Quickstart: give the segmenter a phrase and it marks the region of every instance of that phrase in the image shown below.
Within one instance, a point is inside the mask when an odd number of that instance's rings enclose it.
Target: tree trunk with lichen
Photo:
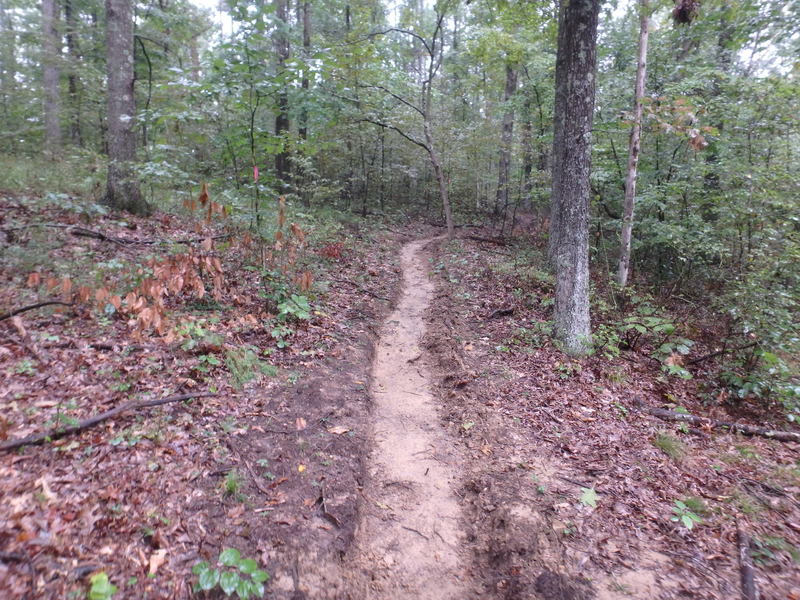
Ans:
[[[556,292],[554,314],[554,334],[566,352],[577,356],[587,354],[591,349],[589,294],[588,242],[591,153],[591,135],[595,92],[597,28],[600,0],[564,0],[560,9],[559,23],[554,121],[553,173],[549,254],[556,276]]]

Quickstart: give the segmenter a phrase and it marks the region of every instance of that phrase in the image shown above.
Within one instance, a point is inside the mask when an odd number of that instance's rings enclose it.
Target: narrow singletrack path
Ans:
[[[365,490],[367,502],[357,538],[360,558],[372,574],[369,597],[377,599],[462,600],[470,595],[466,575],[460,507],[452,488],[458,481],[459,455],[452,440],[441,426],[432,394],[426,357],[419,343],[425,331],[424,316],[435,287],[428,277],[428,261],[421,253],[429,239],[408,243],[402,250],[403,290],[397,307],[384,324],[373,364],[371,390],[374,406],[374,443]]]

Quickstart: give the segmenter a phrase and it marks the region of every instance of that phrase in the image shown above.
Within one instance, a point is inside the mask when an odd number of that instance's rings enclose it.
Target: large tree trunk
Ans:
[[[509,177],[511,158],[511,144],[513,135],[514,117],[514,111],[510,101],[516,91],[517,83],[517,71],[511,64],[507,64],[504,97],[505,110],[502,123],[501,141],[499,155],[498,184],[496,193],[495,214],[507,210],[509,194]]]
[[[631,129],[628,160],[621,239],[621,245],[617,277],[617,283],[622,287],[627,286],[631,254],[631,243],[634,214],[638,164],[640,151],[642,112],[642,100],[645,89],[647,52],[649,32],[649,0],[640,0],[640,30],[638,52],[638,59],[634,99],[634,121]]]
[[[150,207],[141,193],[131,165],[136,157],[134,78],[134,67],[133,6],[131,0],[106,0],[107,28],[106,42],[108,91],[107,96],[107,139],[109,162],[106,193],[103,203],[114,208],[141,215],[150,214]]]
[[[42,28],[43,32],[42,47],[43,80],[44,100],[45,152],[51,156],[58,156],[62,142],[61,131],[60,70],[59,64],[61,43],[57,25],[59,13],[59,6],[56,0],[42,0]]]
[[[591,348],[589,301],[588,239],[591,153],[591,136],[595,92],[597,28],[600,0],[562,0],[559,23],[554,121],[553,174],[551,209],[550,254],[556,276],[556,292],[554,314],[554,332],[567,354],[584,356]]]
[[[275,155],[275,167],[277,176],[284,185],[289,182],[289,157],[286,147],[285,136],[289,129],[290,124],[288,112],[288,94],[284,83],[278,93],[277,100],[277,113],[275,119],[275,136],[281,138],[281,150]],[[285,66],[290,54],[288,34],[288,0],[275,0],[277,26],[273,39],[277,60],[277,72],[279,76],[285,70]]]

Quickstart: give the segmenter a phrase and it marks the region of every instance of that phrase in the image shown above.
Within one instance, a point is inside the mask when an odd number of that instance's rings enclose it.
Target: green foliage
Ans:
[[[676,500],[672,509],[673,515],[670,519],[675,522],[680,522],[686,529],[691,530],[697,524],[703,523],[701,517],[694,513],[684,501]]]
[[[101,572],[95,574],[90,577],[90,588],[87,594],[88,600],[110,600],[119,589],[111,583],[108,576],[105,572]]]
[[[277,375],[277,368],[260,359],[256,348],[248,346],[237,348],[230,348],[226,350],[225,363],[231,375],[231,384],[239,390],[247,383],[255,379],[261,375],[272,376]]]
[[[581,504],[588,506],[592,508],[597,508],[598,496],[594,488],[581,488],[582,493],[580,499]]]
[[[688,450],[685,444],[679,439],[669,433],[661,431],[657,433],[653,443],[654,446],[659,449],[672,459],[676,461],[682,460],[687,455]]]
[[[226,598],[234,595],[243,600],[253,597],[260,598],[265,594],[264,583],[269,579],[269,575],[266,571],[259,569],[256,560],[242,557],[238,549],[226,548],[219,555],[215,569],[208,561],[203,561],[194,565],[192,573],[198,577],[194,587],[196,591],[209,591],[219,588]]]
[[[227,474],[223,482],[223,494],[226,496],[238,496],[244,482],[242,477],[236,469],[231,469]]]

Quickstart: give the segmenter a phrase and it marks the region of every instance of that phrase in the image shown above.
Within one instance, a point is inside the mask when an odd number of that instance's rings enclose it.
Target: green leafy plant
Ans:
[[[223,494],[226,496],[238,496],[242,486],[243,482],[242,476],[235,469],[231,469],[227,474],[223,482]]]
[[[277,375],[277,371],[276,367],[265,362],[260,359],[256,349],[251,346],[247,346],[240,348],[231,348],[226,351],[225,363],[231,375],[231,382],[234,387],[239,389],[249,382],[261,375],[273,376]]]
[[[288,299],[278,304],[278,318],[283,321],[288,319],[305,320],[310,320],[312,308],[307,297],[303,295],[291,294]]]
[[[702,523],[701,517],[699,516],[689,508],[685,502],[678,500],[676,500],[672,509],[673,515],[671,518],[672,521],[681,523],[689,530],[693,529],[694,525]]]
[[[105,572],[101,572],[95,574],[90,577],[90,588],[87,595],[88,600],[110,600],[119,589],[111,583],[108,576]]]
[[[682,460],[686,455],[688,451],[686,445],[679,439],[667,432],[658,432],[652,444],[659,449],[672,459],[676,461]]]
[[[197,576],[195,591],[211,591],[218,587],[226,597],[230,597],[234,595],[243,600],[253,597],[263,597],[265,592],[264,583],[269,579],[269,575],[266,571],[259,569],[256,561],[249,558],[243,558],[238,550],[231,548],[226,548],[220,554],[216,563],[216,568],[207,561],[197,563],[192,570],[193,574]]]

